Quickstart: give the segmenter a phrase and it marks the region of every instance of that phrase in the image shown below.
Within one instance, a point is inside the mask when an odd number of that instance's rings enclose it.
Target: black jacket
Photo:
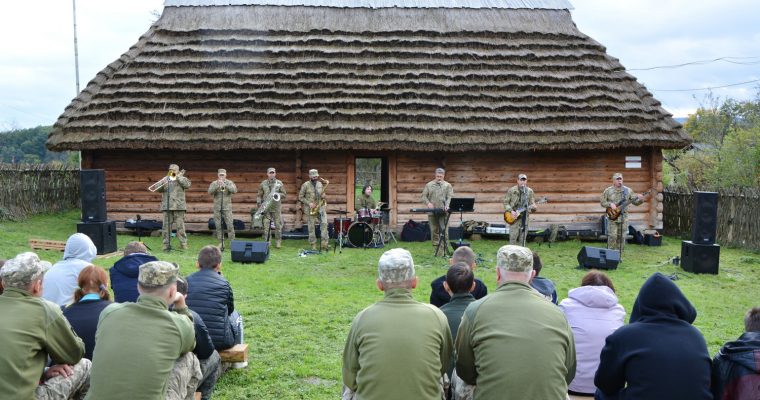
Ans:
[[[712,390],[715,400],[752,399],[760,399],[760,332],[746,332],[735,341],[726,343],[715,356],[713,361]]]
[[[85,300],[68,306],[63,310],[63,314],[67,319],[75,332],[83,341],[85,345],[85,358],[92,360],[93,352],[95,345],[95,338],[100,312],[113,302],[102,300]]]
[[[443,285],[446,276],[444,275],[431,282],[430,304],[434,305],[439,308],[450,301],[451,297],[446,291]],[[471,293],[476,300],[486,296],[488,294],[486,285],[479,279],[475,278],[474,280],[476,285],[475,289]]]
[[[697,316],[696,310],[673,282],[657,272],[644,283],[632,308],[629,325],[620,328],[608,337],[600,356],[600,364],[596,373],[594,382],[597,388],[595,399],[632,399],[705,400],[712,399],[710,388],[710,374],[711,362],[702,333],[691,325]]]
[[[187,277],[188,287],[188,293],[186,300],[187,306],[200,315],[206,326],[216,349],[221,350],[228,349],[234,345],[235,339],[229,319],[229,315],[234,311],[234,300],[232,290],[227,280],[212,269],[201,269]]]
[[[139,266],[145,263],[159,260],[154,256],[142,253],[133,253],[118,260],[109,270],[111,284],[114,294],[115,302],[119,303],[128,302],[136,302],[139,295],[137,288],[137,281],[139,273]]]
[[[193,352],[198,358],[200,360],[206,360],[212,355],[215,349],[213,343],[203,319],[194,310],[189,310],[193,317],[196,345]]]

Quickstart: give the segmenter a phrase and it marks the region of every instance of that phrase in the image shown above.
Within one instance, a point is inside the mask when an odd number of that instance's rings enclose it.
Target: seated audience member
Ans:
[[[439,308],[450,301],[450,296],[445,289],[443,284],[447,275],[443,275],[431,282],[430,304],[432,304]],[[470,247],[463,246],[456,249],[448,263],[453,265],[459,262],[463,262],[467,265],[474,271],[476,264],[476,255]],[[486,285],[479,279],[475,278],[475,288],[471,291],[475,299],[479,299],[486,296],[488,292]]]
[[[100,267],[91,265],[84,268],[80,273],[78,279],[78,287],[74,294],[74,303],[64,309],[63,313],[76,333],[85,342],[85,358],[92,360],[97,326],[100,314],[111,303],[106,272]]]
[[[43,285],[43,298],[53,302],[60,306],[64,306],[73,302],[73,295],[77,285],[77,280],[80,272],[95,259],[97,252],[96,246],[88,236],[82,233],[75,233],[69,237],[65,245],[63,259],[54,264],[52,268],[45,275]]]
[[[0,341],[2,348],[0,354],[0,397],[10,399],[69,399],[82,395],[87,389],[91,361],[82,358],[84,351],[84,344],[73,331],[58,306],[42,299],[43,275],[51,264],[42,260],[34,253],[26,252],[8,260],[0,270],[0,279],[6,289],[0,298]],[[48,357],[52,359],[55,365],[45,369]]]
[[[446,275],[446,280],[444,283],[444,287],[451,297],[450,301],[439,308],[447,318],[450,331],[453,339],[456,339],[457,331],[463,314],[468,305],[476,300],[471,293],[475,285],[473,272],[468,265],[463,262],[458,262],[450,267]],[[452,354],[451,362],[447,374],[450,381],[455,365],[455,358]]]
[[[201,317],[191,309],[189,310],[193,317],[196,345],[193,352],[197,357],[199,361],[202,375],[199,385],[196,391],[201,392],[201,399],[206,400],[211,398],[217,381],[221,373],[221,359],[219,353],[215,350],[209,333]],[[177,291],[186,297],[189,289],[185,278],[179,276],[177,280]]]
[[[535,275],[530,283],[531,287],[538,291],[540,293],[548,300],[557,305],[558,298],[557,297],[556,286],[553,281],[539,276],[543,266],[543,264],[537,253],[533,252],[533,270],[535,271]]]
[[[188,276],[187,281],[189,288],[187,299],[188,306],[201,316],[210,334],[216,350],[224,350],[230,348],[236,344],[243,343],[243,326],[242,319],[236,310],[235,312],[233,292],[229,282],[221,275],[222,261],[221,251],[218,247],[209,245],[204,247],[200,250],[197,262],[198,271]]]
[[[153,261],[140,266],[138,278],[138,289],[140,293],[136,303],[114,303],[101,312],[96,335],[96,344],[93,358],[90,387],[86,399],[107,399],[111,400],[128,399],[181,399],[193,393],[201,374],[197,358],[192,352],[195,345],[195,334],[191,315],[185,303],[185,297],[177,292],[176,283],[178,268],[170,263],[161,261]],[[180,374],[182,378],[171,382],[169,378],[171,374]],[[173,304],[173,312],[167,309]]]
[[[760,399],[760,307],[754,307],[746,313],[744,320],[745,331],[737,340],[726,343],[718,352],[713,360],[712,373],[712,391],[715,400],[751,400]]]
[[[564,313],[573,332],[575,344],[577,365],[575,377],[568,387],[568,392],[573,395],[586,396],[594,396],[596,389],[594,385],[594,376],[598,367],[600,353],[608,336],[624,324],[625,310],[618,302],[612,282],[608,276],[602,272],[593,269],[582,278],[580,287],[571,289],[568,294],[568,298],[561,301],[559,307]]]
[[[383,299],[359,312],[354,318],[344,347],[342,374],[344,386],[343,399],[353,398],[364,400],[383,399],[440,400],[443,393],[441,381],[449,366],[453,348],[451,334],[444,314],[434,306],[415,301],[412,292],[418,282],[411,253],[403,249],[397,248],[384,252],[378,262],[378,277],[376,281],[377,288],[385,293]]]
[[[618,329],[608,337],[600,356],[600,363],[595,375],[596,399],[676,399],[703,400],[713,399],[710,389],[710,376],[711,362],[704,339],[700,331],[692,325],[697,315],[697,311],[672,280],[659,273],[655,273],[643,284],[632,308],[629,324]]]
[[[139,295],[137,288],[137,280],[139,272],[139,266],[145,263],[159,260],[154,256],[149,254],[145,245],[140,242],[134,241],[127,244],[124,250],[124,256],[120,259],[111,267],[109,271],[111,282],[111,286],[114,292],[115,302],[119,303],[128,302],[136,302]]]

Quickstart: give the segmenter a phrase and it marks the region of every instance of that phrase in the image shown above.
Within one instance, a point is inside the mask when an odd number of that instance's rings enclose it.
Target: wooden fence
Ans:
[[[43,164],[32,165],[10,164],[2,164],[0,168],[0,220],[19,220],[35,214],[61,211],[80,207],[80,191],[79,169],[62,166],[54,166]]]
[[[716,191],[719,193],[717,227],[717,244],[753,249],[760,249],[760,208],[757,204],[760,200],[760,189],[723,189]],[[692,225],[693,211],[693,193],[683,190],[675,190],[669,189],[664,192],[664,213],[663,217],[664,233],[668,235],[690,238]]]

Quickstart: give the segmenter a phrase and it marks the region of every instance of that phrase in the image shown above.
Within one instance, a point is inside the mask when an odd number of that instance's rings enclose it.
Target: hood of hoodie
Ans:
[[[736,341],[728,342],[719,350],[719,356],[729,360],[734,363],[739,364],[745,368],[752,371],[756,374],[760,374],[760,332],[745,332]]]
[[[684,321],[691,324],[695,321],[697,315],[697,311],[672,280],[659,273],[654,273],[642,286],[632,308],[630,319],[629,323],[645,321],[651,319],[676,319]]]
[[[145,263],[158,260],[155,256],[144,253],[133,253],[122,258],[115,262],[112,268],[129,278],[137,279],[139,272],[139,266]]]
[[[96,247],[90,238],[86,235],[82,233],[76,233],[69,237],[65,245],[63,258],[64,260],[73,259],[83,260],[89,263],[96,257],[97,253]]]
[[[608,286],[582,286],[577,288],[571,289],[568,293],[568,297],[587,307],[605,309],[611,308],[618,304],[618,299],[614,292]]]

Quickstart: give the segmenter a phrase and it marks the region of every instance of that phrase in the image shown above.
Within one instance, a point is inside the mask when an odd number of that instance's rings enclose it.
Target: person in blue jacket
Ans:
[[[139,272],[139,266],[145,263],[159,260],[154,256],[149,254],[146,247],[142,242],[134,241],[127,244],[124,251],[124,256],[120,259],[110,268],[109,273],[112,287],[114,294],[114,301],[118,303],[129,302],[136,302],[139,295],[137,288],[137,283]]]

